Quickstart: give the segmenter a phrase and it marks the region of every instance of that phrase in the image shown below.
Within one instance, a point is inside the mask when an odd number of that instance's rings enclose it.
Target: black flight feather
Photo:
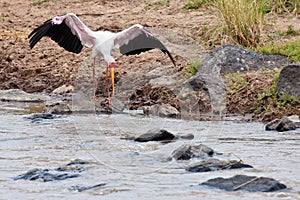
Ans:
[[[152,36],[142,33],[133,39],[128,42],[128,43],[121,46],[120,47],[120,53],[124,55],[132,55],[139,54],[143,52],[151,50],[156,48],[160,49],[163,53],[167,54],[172,61],[172,62],[175,66],[175,62],[172,56],[165,46],[156,38]]]
[[[71,30],[64,21],[61,24],[57,25],[51,23],[52,19],[48,20],[42,25],[33,30],[29,35],[28,38],[30,38],[29,43],[30,48],[32,48],[39,42],[41,38],[45,36],[49,37],[54,41],[60,46],[64,48],[66,50],[75,53],[80,53],[83,47],[82,43],[81,42],[77,36],[73,34]]]

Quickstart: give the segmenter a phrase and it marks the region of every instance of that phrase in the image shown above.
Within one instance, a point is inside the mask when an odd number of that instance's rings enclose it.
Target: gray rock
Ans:
[[[205,74],[209,74],[214,76],[218,76],[223,75],[230,73],[241,73],[251,71],[255,71],[261,69],[272,69],[280,67],[287,63],[287,59],[285,56],[266,54],[259,53],[254,51],[247,50],[237,46],[228,44],[221,47],[214,49],[207,53],[199,68],[199,73]]]
[[[184,102],[180,105],[188,105],[189,109],[198,110],[200,114],[207,114],[209,113],[213,115],[220,115],[225,112],[226,108],[226,89],[225,85],[222,80],[218,77],[206,74],[198,73],[197,75],[193,76],[183,84],[186,89],[187,90],[183,90],[179,96],[179,99]]]
[[[43,121],[43,120],[47,120],[59,118],[61,116],[51,114],[49,113],[36,113],[34,114],[33,114],[29,116],[28,116],[24,118],[30,119],[32,123],[39,123]]]
[[[151,106],[150,107],[148,113],[154,115],[162,117],[167,117],[174,118],[178,117],[180,113],[179,112],[177,109],[169,104],[164,104],[158,105],[160,104],[156,104]]]
[[[292,130],[298,129],[296,128],[299,127],[299,116],[295,117],[296,116],[290,117],[285,116],[280,119],[277,118],[266,124],[265,129],[266,130],[276,130],[280,132]],[[294,119],[297,118],[298,118],[298,120]]]
[[[254,192],[271,192],[283,189],[287,188],[285,187],[287,186],[271,178],[241,175],[236,175],[230,178],[224,178],[220,177],[212,179],[209,180],[200,184],[201,185],[211,186],[214,187],[228,191],[247,190],[245,191]]]
[[[56,100],[47,101],[45,104],[45,111],[46,113],[57,114],[68,114],[72,113],[72,103],[71,101],[58,99],[59,100],[54,99]]]
[[[19,180],[21,179],[33,181],[36,180],[41,180],[45,182],[57,180],[64,180],[66,179],[79,177],[81,174],[81,172],[85,171],[85,169],[82,165],[90,164],[88,162],[77,159],[73,161],[64,166],[53,169],[34,169],[29,171],[24,174],[19,175],[13,179],[15,180]]]
[[[19,89],[12,89],[8,90],[0,90],[0,101],[4,101],[19,102],[27,102],[36,103],[45,102],[45,101],[50,99],[50,97],[46,95],[40,94],[33,94],[27,93]]]
[[[134,139],[134,141],[141,142],[158,141],[169,141],[174,139],[175,137],[175,135],[165,130],[158,130],[154,129],[147,132],[148,133],[143,134],[138,137]]]
[[[176,138],[180,139],[189,140],[193,140],[194,139],[194,135],[189,133],[178,133],[177,135],[176,133]]]
[[[300,99],[300,62],[297,63],[289,64],[282,69],[279,76],[277,86],[276,86],[279,93],[283,94],[286,93],[292,96],[294,96]]]
[[[90,186],[78,186],[80,185],[72,186],[68,189],[71,191],[73,191],[80,192],[88,190],[97,188],[102,187],[106,185],[106,183],[101,183],[99,184],[98,184]]]
[[[205,158],[210,157],[214,154],[214,150],[207,146],[202,144],[184,144],[172,152],[172,157],[177,160],[188,160],[192,158]]]
[[[70,85],[69,86],[63,85],[59,87],[52,91],[53,94],[61,94],[59,95],[71,93],[74,91],[74,86]]]
[[[194,172],[204,172],[220,170],[229,169],[248,168],[254,168],[250,165],[244,164],[241,162],[234,160],[221,160],[213,158],[209,158],[208,160],[201,161],[197,163],[195,163],[187,168],[186,169],[187,171]]]

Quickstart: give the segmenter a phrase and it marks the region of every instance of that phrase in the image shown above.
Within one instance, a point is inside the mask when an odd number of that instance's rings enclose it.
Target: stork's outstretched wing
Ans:
[[[79,18],[73,13],[63,15],[54,17],[53,19],[48,20],[43,24],[32,31],[29,35],[30,41],[29,39],[30,48],[32,48],[40,41],[42,37],[46,36],[51,38],[55,42],[66,50],[74,53],[78,53],[82,51],[83,45],[90,47],[94,46],[94,41],[93,32],[89,28],[85,26]]]
[[[131,27],[120,32],[116,35],[115,44],[115,46],[119,47],[121,54],[126,55],[132,55],[151,50],[156,48],[160,49],[163,53],[167,54],[172,61],[172,62],[175,66],[175,62],[172,56],[166,47],[148,30],[146,29],[142,26],[137,24]]]

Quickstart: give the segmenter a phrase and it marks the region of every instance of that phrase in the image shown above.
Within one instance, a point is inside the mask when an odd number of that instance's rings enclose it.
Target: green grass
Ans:
[[[201,61],[197,60],[192,61],[188,62],[186,66],[185,66],[183,70],[185,78],[187,79],[194,75],[198,72],[198,69],[201,63]]]
[[[8,19],[8,17],[2,16],[0,16],[0,21],[7,21]]]
[[[34,6],[38,6],[48,3],[50,0],[36,0],[33,4]],[[51,0],[52,2],[56,2],[59,0]]]
[[[287,56],[290,60],[292,62],[296,62],[300,61],[300,40],[291,40],[293,41],[288,41],[284,43],[277,45],[270,45],[261,47],[256,50],[259,51],[263,53],[272,54],[277,54]]]
[[[215,2],[217,0],[188,0],[186,4],[186,5],[183,6],[182,9],[191,9],[195,10],[200,8],[202,6],[207,3]]]
[[[151,2],[146,3],[146,5],[144,7],[145,10],[157,9],[162,7],[166,7],[169,6],[170,2],[170,0],[161,0],[159,1],[158,1],[154,3],[149,3]]]

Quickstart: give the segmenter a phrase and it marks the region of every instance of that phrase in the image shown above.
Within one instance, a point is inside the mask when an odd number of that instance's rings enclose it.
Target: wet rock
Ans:
[[[88,165],[92,163],[79,159],[75,159],[75,160],[70,162],[67,164],[66,165],[66,166],[75,165]]]
[[[53,94],[60,94],[60,95],[64,94],[68,94],[73,92],[74,90],[74,86],[70,85],[66,86],[68,85],[63,85],[57,88],[52,91]]]
[[[184,144],[172,152],[172,157],[177,160],[188,160],[192,158],[206,158],[210,157],[214,154],[214,150],[207,146],[202,144]]]
[[[175,137],[175,135],[163,129],[161,130],[157,130],[153,129],[155,130],[151,130],[146,133],[141,135],[133,140],[139,142],[157,141],[169,141],[174,139]]]
[[[75,185],[77,186],[72,186],[68,189],[72,191],[80,192],[96,188],[102,187],[106,185],[106,183],[101,183],[99,184],[98,184],[90,186],[81,186]]]
[[[276,130],[280,132],[292,130],[299,128],[300,121],[298,116],[296,115],[294,115],[289,117],[285,116],[280,119],[277,118],[266,124],[265,129],[266,130]]]
[[[72,102],[68,100],[54,99],[55,100],[48,101],[45,103],[45,107],[44,111],[47,113],[56,114],[68,114],[72,113]]]
[[[149,112],[147,112],[147,113],[158,116],[163,117],[175,118],[178,117],[180,113],[179,112],[177,109],[169,104],[164,104],[158,105],[160,104],[156,104],[151,106],[150,105]]]
[[[33,94],[27,93],[19,89],[11,89],[9,90],[0,90],[0,101],[19,102],[27,102],[36,103],[45,102],[45,101],[50,99],[50,97],[46,95],[40,94]]]
[[[194,135],[189,133],[179,133],[177,134],[176,135],[176,139],[193,140],[194,139]]]
[[[292,96],[294,96],[300,99],[300,62],[296,63],[290,64],[284,67],[281,71],[278,79],[277,86],[276,86],[279,93],[283,94],[286,93]]]
[[[221,47],[214,49],[207,53],[199,68],[198,72],[204,74],[208,74],[219,77],[217,76],[224,75],[230,73],[241,73],[250,71],[254,71],[262,69],[274,69],[282,66],[287,63],[287,58],[284,56],[278,55],[264,54],[253,51],[247,50],[235,45],[228,44]]]
[[[19,180],[21,179],[33,181],[34,180],[41,180],[45,182],[57,180],[64,180],[66,179],[79,177],[81,172],[85,171],[85,168],[81,165],[89,164],[88,162],[81,160],[77,159],[73,161],[64,166],[53,169],[35,169],[31,170],[24,174],[19,175],[13,179],[15,180]]]
[[[194,172],[204,172],[220,170],[229,169],[248,168],[254,168],[250,165],[244,164],[242,162],[233,160],[221,160],[213,158],[209,158],[208,160],[201,161],[197,163],[195,163],[187,168],[186,169],[187,171]]]
[[[24,118],[29,119],[30,119],[32,123],[39,123],[46,119],[46,120],[50,119],[54,119],[62,117],[58,115],[54,115],[49,113],[36,113],[34,114],[33,114]]]
[[[24,174],[19,175],[13,179],[16,180],[21,180],[19,179],[29,180],[31,181],[40,179],[41,180],[45,182],[57,180],[64,180],[70,178],[75,178],[80,176],[79,171],[69,171],[57,169],[52,170],[46,169],[33,169]]]
[[[286,188],[287,187],[283,184],[271,178],[241,175],[236,175],[230,178],[224,178],[220,177],[212,179],[209,180],[200,184],[201,185],[205,185],[210,186],[229,191],[245,190],[251,192],[271,192]]]

